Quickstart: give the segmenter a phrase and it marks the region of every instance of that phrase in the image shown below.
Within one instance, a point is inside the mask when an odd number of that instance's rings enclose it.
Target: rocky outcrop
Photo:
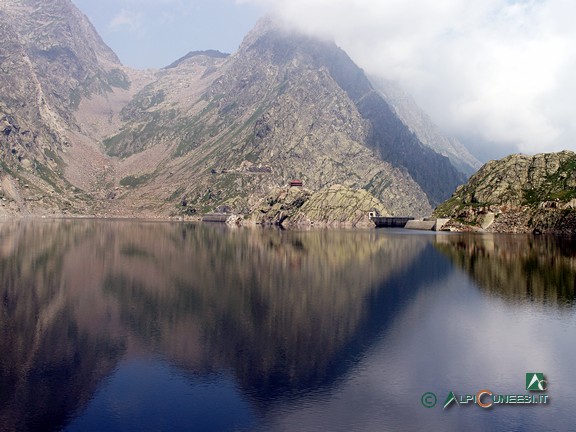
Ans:
[[[285,227],[304,226],[334,226],[373,227],[368,215],[370,211],[383,215],[389,214],[380,201],[368,192],[364,190],[354,190],[341,185],[333,185],[333,186],[314,192],[297,187],[282,188],[275,191],[260,204],[248,219],[258,224],[269,225],[280,225]]]
[[[483,230],[495,232],[531,232],[576,233],[576,154],[570,151],[563,151],[558,153],[539,154],[532,156],[518,154],[509,156],[501,160],[488,162],[464,185],[458,188],[453,196],[435,210],[435,215],[452,219],[446,227],[455,230]]]
[[[309,200],[305,202],[298,213],[289,222],[296,225],[318,223],[329,225],[348,225],[358,227],[373,227],[373,223],[369,218],[369,212],[375,212],[383,216],[389,214],[380,201],[367,191],[361,189],[355,190],[339,185],[335,185],[328,188],[320,190],[312,195]]]

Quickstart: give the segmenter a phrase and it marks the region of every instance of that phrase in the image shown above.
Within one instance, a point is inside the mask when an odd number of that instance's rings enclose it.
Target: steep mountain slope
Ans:
[[[334,44],[284,30],[266,18],[246,37],[238,52],[228,58],[210,53],[196,53],[164,70],[159,79],[141,92],[121,113],[126,125],[122,131],[104,141],[110,155],[134,159],[161,146],[165,149],[156,166],[148,172],[129,172],[120,182],[136,187],[127,199],[159,198],[156,203],[179,199],[196,209],[204,210],[223,203],[243,213],[270,189],[285,185],[291,178],[301,178],[309,189],[315,190],[335,184],[366,189],[380,199],[392,213],[423,215],[430,211],[430,203],[437,203],[449,195],[465,178],[445,158],[422,144],[398,118],[371,85],[362,71]]]
[[[392,81],[373,77],[372,79],[377,89],[391,106],[402,121],[411,131],[413,131],[421,142],[435,151],[449,158],[453,165],[461,172],[467,176],[474,174],[482,165],[480,161],[470,153],[464,145],[456,138],[447,136],[440,131],[427,114],[420,109],[412,97],[408,94],[398,85]]]
[[[439,216],[453,218],[452,226],[461,229],[481,227],[490,231],[513,232],[528,232],[534,230],[541,232],[564,232],[575,233],[576,227],[576,154],[570,150],[557,153],[538,154],[533,156],[518,154],[509,156],[497,161],[490,161],[469,179],[468,183],[458,188],[454,195],[436,209],[435,213]]]
[[[3,72],[0,76],[0,119],[3,136],[0,145],[0,156],[5,182],[12,184],[12,192],[6,194],[11,204],[4,210],[22,213],[57,212],[61,210],[84,211],[90,197],[77,195],[66,176],[68,152],[78,148],[73,145],[79,138],[74,134],[81,131],[74,114],[83,99],[112,92],[116,89],[128,90],[130,80],[116,56],[102,41],[90,23],[69,0],[56,0],[49,2],[33,0],[13,0],[0,3],[0,32],[3,42],[0,48],[0,66]]]
[[[58,117],[47,102],[45,93],[38,79],[32,62],[18,32],[12,24],[13,18],[4,10],[5,4],[0,5],[0,36],[3,42],[0,46],[0,53],[2,73],[0,77],[0,127],[2,131],[2,138],[0,142],[0,160],[3,176],[11,176],[6,182],[15,183],[17,170],[37,170],[38,166],[33,163],[39,159],[47,169],[42,171],[48,182],[60,183],[59,176],[54,173],[57,169],[56,164],[48,165],[49,159],[44,153],[55,156],[57,148],[61,148],[64,141]],[[5,191],[14,198],[18,193]],[[19,202],[15,211],[21,210]]]

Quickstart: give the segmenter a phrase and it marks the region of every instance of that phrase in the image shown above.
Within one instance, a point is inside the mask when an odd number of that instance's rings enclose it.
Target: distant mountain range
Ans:
[[[348,188],[368,190],[391,214],[423,215],[444,200],[480,166],[477,160],[456,140],[444,137],[408,96],[389,82],[373,80],[374,85],[346,54],[332,42],[293,32],[269,17],[261,20],[232,56],[215,51],[192,52],[159,71],[137,71],[124,67],[87,20],[69,0],[0,2],[0,68],[0,153],[2,214],[106,214],[144,216],[177,216],[212,211],[220,207],[244,215],[255,209],[266,195],[294,179],[302,180],[305,188],[316,191],[339,184]]]

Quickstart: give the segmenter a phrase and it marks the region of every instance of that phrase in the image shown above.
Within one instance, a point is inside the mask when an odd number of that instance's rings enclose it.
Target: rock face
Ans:
[[[246,37],[237,53],[229,55],[213,51],[192,52],[158,72],[136,72],[123,67],[86,19],[69,0],[57,0],[49,3],[32,0],[0,2],[0,23],[2,70],[0,77],[0,169],[16,191],[3,194],[7,201],[4,213],[67,213],[148,216],[180,216],[206,212],[224,206],[239,214],[250,214],[263,197],[298,177],[312,193],[337,185],[370,193],[389,214],[426,215],[465,179],[443,151],[419,140],[418,132],[405,124],[390,103],[379,93],[352,60],[333,43],[292,32],[269,19],[264,19]],[[355,207],[357,202],[351,197],[350,206]]]
[[[576,167],[576,154],[570,151],[563,151],[558,153],[538,154],[534,156],[512,155],[497,161],[490,161],[471,177],[467,184],[458,188],[453,196],[434,211],[437,216],[452,217],[452,228],[465,229],[476,227],[495,232],[576,232]]]
[[[2,134],[0,141],[0,177],[7,178],[16,191],[9,195],[21,197],[11,206],[4,206],[0,213],[36,214],[41,213],[84,212],[90,197],[73,188],[73,180],[67,174],[70,152],[74,153],[82,139],[90,141],[90,137],[82,137],[75,115],[82,101],[101,95],[105,97],[117,89],[126,90],[130,85],[130,79],[116,56],[103,42],[90,23],[69,0],[56,0],[49,2],[33,0],[14,0],[0,3],[0,35],[3,42],[0,47],[0,126]],[[90,176],[85,170],[83,176]]]
[[[373,223],[369,219],[368,214],[373,211],[383,215],[388,215],[387,211],[377,199],[365,190],[354,190],[341,185],[334,185],[316,192],[296,187],[282,188],[272,192],[269,197],[263,200],[251,216],[252,221],[258,224],[281,225],[285,227],[296,226],[336,226],[373,227]]]

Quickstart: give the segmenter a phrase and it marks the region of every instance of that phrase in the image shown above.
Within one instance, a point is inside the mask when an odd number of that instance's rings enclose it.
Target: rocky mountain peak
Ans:
[[[120,62],[115,53],[106,45],[90,22],[74,5],[70,0],[52,0],[48,2],[40,0],[12,0],[8,2],[1,2],[0,6],[12,19],[22,37],[22,41],[29,49],[48,56],[57,54],[57,50],[70,50],[80,61],[88,63],[104,62],[119,66]]]
[[[174,68],[180,65],[184,62],[190,59],[203,56],[211,58],[221,59],[228,58],[229,54],[221,52],[217,50],[202,50],[198,51],[192,51],[188,53],[184,56],[167,66],[163,69],[169,69]]]
[[[438,204],[464,181],[466,176],[455,169],[448,159],[422,143],[414,133],[399,118],[392,107],[374,88],[364,73],[341,48],[333,42],[299,32],[267,16],[255,28],[244,40],[239,51],[233,58],[235,76],[242,76],[242,86],[235,88],[234,93],[238,91],[255,95],[261,94],[262,89],[279,86],[284,90],[294,86],[296,78],[305,75],[316,82],[330,81],[335,88],[334,95],[353,103],[353,110],[365,124],[358,127],[365,135],[360,141],[384,160],[401,169],[406,169],[428,196],[431,203]],[[435,175],[437,171],[444,174],[441,180]],[[245,85],[251,82],[257,84],[257,88]]]
[[[129,87],[129,80],[117,56],[102,40],[88,19],[68,0],[56,0],[48,2],[40,0],[15,0],[0,3],[0,9],[3,13],[3,25],[13,30],[16,35],[15,39],[29,60],[36,78],[40,84],[44,93],[61,116],[70,120],[70,111],[77,107],[81,98],[90,94],[107,92],[113,87]],[[13,58],[10,52],[6,52],[7,58]]]

